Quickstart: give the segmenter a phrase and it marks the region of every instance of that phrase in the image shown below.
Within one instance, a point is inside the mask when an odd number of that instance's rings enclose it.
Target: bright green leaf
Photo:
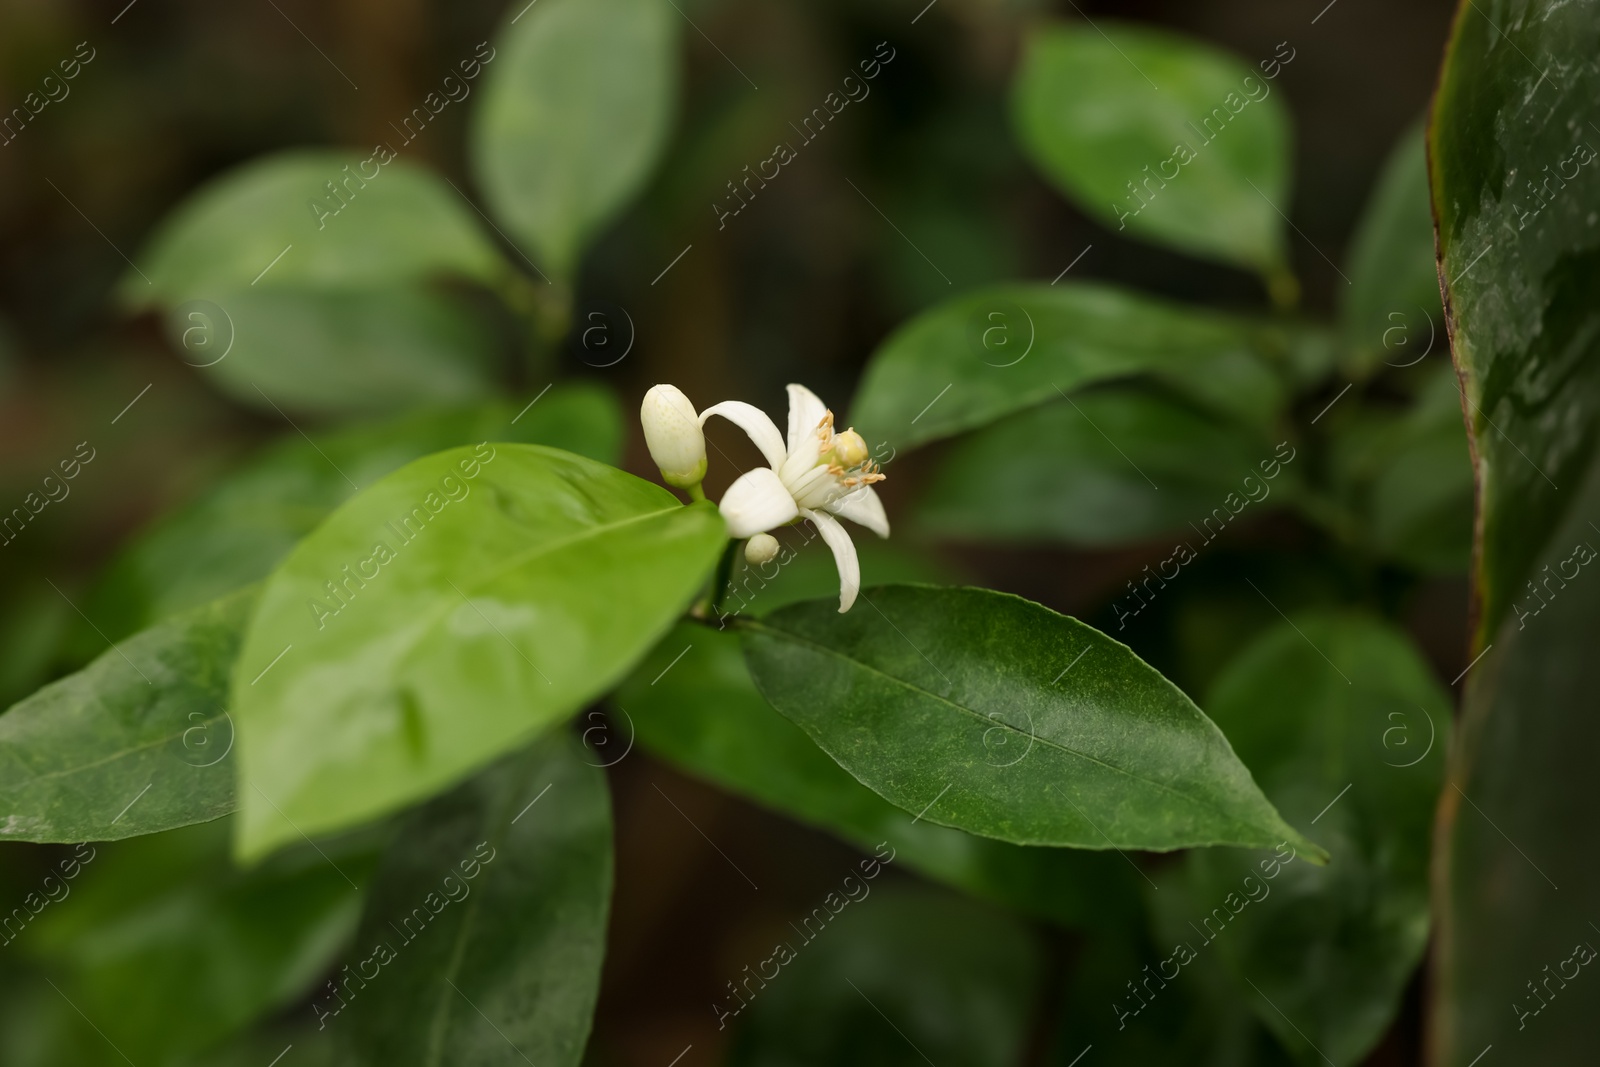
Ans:
[[[163,222],[138,258],[144,272],[125,275],[119,295],[130,308],[173,307],[195,299],[219,300],[218,294],[254,286],[359,289],[453,275],[492,283],[509,269],[487,238],[468,203],[439,178],[401,159],[379,166],[356,153],[297,149],[250,161],[216,178],[188,199]]]
[[[358,490],[411,461],[446,448],[486,440],[552,445],[603,462],[615,462],[621,452],[622,417],[613,395],[599,385],[562,384],[526,401],[496,402],[477,407],[420,414],[303,437],[293,434],[233,472],[193,503],[161,521],[122,551],[89,599],[85,611],[113,640],[265,577],[323,519]]]
[[[547,0],[520,11],[495,39],[500,53],[486,69],[471,139],[473,160],[489,206],[515,236],[530,242],[540,263],[563,279],[572,277],[585,244],[642,188],[666,142],[677,98],[679,12],[654,0]]]
[[[1132,25],[1102,20],[1094,24],[1053,25],[1030,39],[1012,94],[1013,117],[1023,148],[1053,184],[1092,216],[1158,244],[1270,274],[1284,271],[1284,217],[1289,208],[1289,120],[1272,78],[1295,53],[1280,50],[1261,61],[1261,71],[1195,40]]]
[[[718,999],[738,1024],[728,1062],[736,1067],[775,1067],[938,1064],[942,1067],[1003,1067],[1022,1062],[1044,969],[1040,951],[1025,928],[1003,914],[961,898],[858,880],[866,895],[849,901],[826,926],[811,918],[805,929],[812,940],[792,934],[782,942],[791,952],[764,959],[756,970],[766,972],[768,960],[781,967],[769,985],[752,987],[746,1008],[728,991]]]
[[[596,718],[585,732],[592,742],[604,741],[600,757],[620,762],[635,735],[640,746],[691,774],[792,818],[833,832],[869,853],[884,842],[896,851],[895,863],[979,896],[1066,926],[1082,927],[1127,910],[1136,876],[1118,857],[1071,850],[1015,846],[955,830],[901,810],[855,780],[793,724],[766,704],[751,679],[735,632],[684,623],[676,627],[615,694],[616,713],[607,729]],[[997,731],[986,758],[1000,764],[1015,755],[1016,742]],[[756,607],[777,607],[763,593]]]
[[[1174,686],[1122,645],[1090,627],[1017,597],[985,590],[892,586],[863,593],[858,609],[842,616],[824,600],[788,606],[756,622],[740,622],[752,674],[764,697],[855,777],[898,806],[940,824],[1019,844],[1159,850],[1217,844],[1269,848],[1285,840],[1307,853],[1321,853],[1279,817],[1216,727]]]
[[[850,411],[851,419],[872,444],[885,439],[896,449],[905,449],[974,428],[1095,383],[1150,373],[1212,408],[1254,426],[1270,426],[1285,401],[1285,387],[1279,376],[1254,353],[1264,328],[1249,321],[1178,305],[1102,284],[999,285],[959,296],[910,320],[879,346],[867,368]]]
[[[1355,235],[1349,268],[1351,287],[1346,291],[1342,309],[1343,327],[1355,359],[1354,367],[1361,372],[1373,370],[1380,361],[1407,367],[1430,351],[1445,351],[1447,342],[1434,323],[1442,320],[1428,184],[1423,125],[1418,123],[1403,135],[1386,162]]]
[[[1115,545],[1187,528],[1233,496],[1238,500],[1293,492],[1294,474],[1279,483],[1266,479],[1258,465],[1268,461],[1282,474],[1271,445],[1257,432],[1208,417],[1157,392],[1132,386],[1089,391],[1066,402],[1047,403],[982,430],[947,453],[924,492],[915,517],[919,530],[934,536],[964,540],[1059,541],[1085,545]]]
[[[1586,1063],[1596,1059],[1595,1012],[1600,989],[1580,943],[1600,944],[1593,903],[1600,895],[1600,853],[1590,846],[1599,814],[1592,767],[1600,739],[1594,696],[1600,689],[1600,604],[1594,559],[1600,543],[1600,304],[1600,214],[1595,193],[1600,184],[1600,12],[1591,4],[1474,0],[1456,16],[1431,117],[1430,166],[1447,311],[1473,444],[1479,505],[1474,561],[1475,630],[1464,677],[1463,729],[1441,805],[1436,906],[1439,924],[1428,1026],[1436,1067],[1466,1067],[1473,1062]]]
[[[509,748],[527,742],[608,689],[657,641],[700,588],[727,539],[721,518],[709,503],[685,507],[667,490],[576,455],[538,446],[485,444],[429,455],[390,475],[346,503],[295,549],[266,583],[235,670],[233,690],[240,731],[242,819],[237,839],[240,856],[254,858],[287,841],[363,822],[438,791]]]
[[[125,838],[211,820],[233,811],[235,800],[232,748],[235,722],[228,709],[228,681],[256,590],[249,588],[119,642],[84,669],[48,685],[0,716],[0,839],[68,842]]]
[[[1264,880],[1256,857],[1216,849],[1188,856],[1187,907],[1209,946],[1236,980],[1238,992],[1303,1064],[1360,1063],[1388,1028],[1427,944],[1429,928],[1428,879],[1433,814],[1451,738],[1451,701],[1407,636],[1386,624],[1357,615],[1302,616],[1272,628],[1239,655],[1215,684],[1207,707],[1270,798],[1285,816],[1304,826],[1338,858],[1330,866],[1284,863],[1275,880]]]
[[[339,1062],[400,1067],[438,1067],[443,1064],[574,1067],[581,1061],[598,993],[612,884],[611,815],[605,779],[584,747],[559,733],[502,762],[413,814],[402,824],[375,877],[356,943],[352,972],[378,975],[336,997],[327,988],[313,1005],[346,1053]]]

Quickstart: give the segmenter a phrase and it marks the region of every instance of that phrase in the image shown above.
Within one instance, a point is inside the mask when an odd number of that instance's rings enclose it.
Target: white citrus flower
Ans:
[[[646,393],[641,406],[641,423],[649,452],[668,484],[681,488],[700,485],[707,469],[704,437],[702,429],[703,422],[686,396],[675,385],[657,384]]]
[[[803,517],[815,525],[834,556],[841,582],[840,613],[850,610],[860,589],[859,559],[849,535],[834,515],[846,518],[888,538],[889,525],[882,503],[870,485],[885,478],[870,460],[865,442],[853,429],[835,433],[832,413],[808,388],[790,383],[787,443],[767,414],[747,403],[732,400],[714,405],[699,415],[701,427],[711,415],[720,415],[744,429],[771,466],[748,471],[731,485],[718,506],[733,538],[749,538]]]

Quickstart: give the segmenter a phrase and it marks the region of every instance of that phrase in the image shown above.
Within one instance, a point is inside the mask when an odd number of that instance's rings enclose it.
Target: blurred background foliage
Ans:
[[[1271,84],[1288,120],[1283,262],[1261,266],[1299,279],[1299,308],[1280,318],[1292,372],[1287,411],[1246,432],[1167,381],[1104,386],[961,437],[895,459],[885,491],[897,532],[891,557],[864,560],[865,580],[964,579],[1025,596],[1109,631],[1177,681],[1248,751],[1210,698],[1247,688],[1246,665],[1269,675],[1279,611],[1367,604],[1411,637],[1440,681],[1463,667],[1470,497],[1459,405],[1416,227],[1420,132],[1451,10],[1444,0],[1388,8],[1237,0],[1046,4],[1041,0],[677,3],[682,74],[670,138],[624,211],[548,289],[509,279],[528,259],[481,213],[496,180],[471,164],[471,125],[486,78],[402,149],[402,162],[443,176],[443,207],[474,231],[452,283],[302,300],[237,279],[228,307],[284,333],[277,343],[327,382],[265,403],[269,385],[205,373],[178,329],[136,298],[143,271],[165,285],[155,231],[192,192],[243,163],[290,149],[359,160],[514,12],[489,2],[55,3],[0,0],[0,95],[16,101],[83,40],[96,52],[59,100],[0,151],[0,504],[18,503],[83,440],[96,451],[70,489],[0,554],[0,696],[12,702],[157,618],[234,588],[240,557],[259,575],[346,493],[314,458],[323,449],[358,482],[505,418],[558,377],[567,382],[518,431],[649,474],[631,403],[654,381],[676,382],[699,404],[736,396],[777,411],[784,383],[802,380],[844,413],[870,354],[909,318],[985,284],[1088,278],[1228,313],[1273,315],[1268,286],[1254,273],[1145,242],[1070,202],[1025,155],[1010,96],[1027,34],[1048,19],[1120,18],[1187,35],[1252,64],[1288,43],[1296,57]],[[862,1001],[903,1005],[939,1063],[1067,1062],[1104,1027],[1109,984],[1161,955],[1141,882],[1112,857],[1098,898],[1072,884],[1043,909],[1021,873],[929,842],[850,923],[729,1039],[706,1005],[855,862],[853,848],[763,808],[762,783],[641,727],[639,748],[609,770],[617,823],[616,893],[591,1059],[595,1063],[716,1062],[915,1062]],[[58,994],[64,989],[139,1062],[265,1062],[290,1042],[310,1061],[308,989],[341,958],[357,916],[293,850],[259,872],[232,872],[216,826],[105,845],[64,904],[0,955],[0,1063],[99,1063],[106,1048]],[[1126,631],[1112,604],[1292,423],[1301,454],[1270,507],[1252,508]],[[1148,1061],[1275,1063],[1294,1045],[1207,981],[1163,1001]],[[854,103],[739,214],[719,227],[715,203],[883,40],[896,54]],[[1399,974],[1399,1015],[1369,1018],[1370,1063],[1414,1063],[1418,1045],[1417,979]],[[1434,704],[1425,671],[1351,620],[1323,622],[1380,661],[1381,689]],[[5,844],[0,899],[20,898],[72,850]],[[756,455],[739,433],[716,427],[712,496]],[[227,572],[211,584],[189,556],[199,529],[227,539]],[[1155,862],[1172,879],[1231,879],[1221,861]],[[805,821],[851,825],[862,848],[885,814],[867,809]],[[909,882],[912,868],[976,890],[983,905]],[[341,842],[351,874],[372,869],[381,841]],[[733,876],[701,831],[735,857],[761,890]],[[481,415],[429,411],[449,400],[485,402]],[[828,576],[795,574],[802,596],[825,591]],[[1113,440],[1165,489],[1150,493]],[[222,1047],[217,1040],[252,1018],[263,1026]],[[818,982],[849,974],[862,998]],[[185,558],[185,585],[162,578],[174,558]],[[796,1034],[795,1012],[828,1020]],[[755,697],[741,673],[729,701]],[[440,377],[436,350],[458,357]],[[179,1002],[185,1023],[158,1021]]]

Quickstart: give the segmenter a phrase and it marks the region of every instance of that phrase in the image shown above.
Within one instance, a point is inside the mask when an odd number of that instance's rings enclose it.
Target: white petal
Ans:
[[[882,502],[869,484],[858,487],[840,498],[824,506],[827,511],[865,527],[883,538],[887,538],[890,532],[888,520]]]
[[[800,508],[825,509],[846,491],[836,476],[830,473],[825,466],[816,465],[793,479],[786,477],[786,472],[780,472],[780,477],[795,499]]]
[[[780,432],[768,415],[752,405],[741,401],[726,401],[711,406],[701,413],[699,420],[701,427],[711,415],[720,415],[742,428],[762,453],[769,466],[775,470],[782,466],[786,453]]]
[[[794,449],[788,455],[779,471],[780,475],[787,485],[796,486],[813,470],[819,466],[822,443],[814,432],[800,438]]]
[[[794,453],[797,449],[799,442],[807,436],[815,437],[815,431],[826,413],[826,407],[822,400],[804,386],[790,383],[787,387],[789,399],[788,432],[787,437],[788,453]]]
[[[826,544],[832,550],[840,577],[840,614],[850,610],[860,589],[860,573],[858,556],[848,533],[840,523],[827,513],[808,509],[800,513],[816,526]]]
[[[727,490],[718,507],[728,526],[730,536],[735,539],[746,538],[792,521],[799,513],[793,498],[772,469],[756,468],[739,477]]]

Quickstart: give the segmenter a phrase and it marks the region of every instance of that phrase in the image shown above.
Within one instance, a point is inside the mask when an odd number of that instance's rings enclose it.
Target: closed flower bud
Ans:
[[[668,484],[681,488],[696,486],[702,481],[707,468],[704,438],[695,409],[683,392],[673,385],[657,384],[646,393],[641,406],[641,423],[650,454]]]
[[[752,565],[759,566],[774,559],[780,551],[780,545],[777,539],[768,533],[758,533],[750,538],[746,543],[744,551],[746,560]]]

